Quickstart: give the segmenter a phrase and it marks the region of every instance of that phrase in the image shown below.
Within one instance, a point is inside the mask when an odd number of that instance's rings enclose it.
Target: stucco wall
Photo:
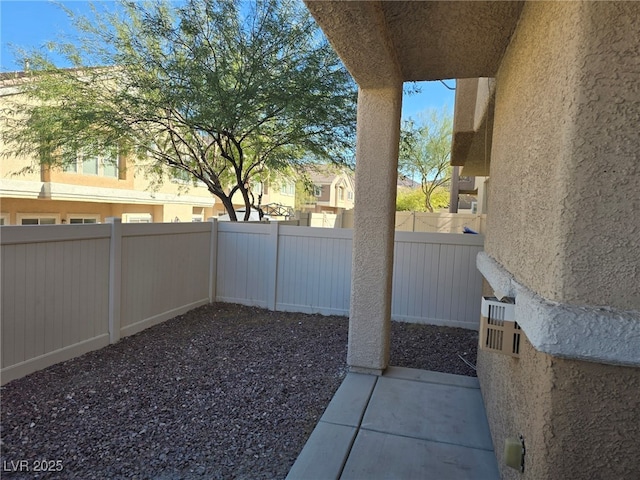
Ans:
[[[496,454],[503,479],[533,480],[548,479],[623,479],[640,478],[640,463],[636,454],[640,444],[640,369],[555,358],[536,351],[524,337],[521,343],[521,358],[517,359],[490,352],[478,351],[478,372]],[[524,474],[505,466],[503,455],[504,439],[524,435],[526,451]]]
[[[497,75],[488,223],[484,249],[522,284],[548,300],[573,305],[604,305],[615,309],[640,311],[640,161],[640,107],[638,85],[640,74],[640,45],[637,34],[640,21],[640,5],[636,2],[527,2]],[[484,352],[479,353],[478,372],[501,471],[505,479],[640,478],[640,465],[637,454],[640,443],[640,369],[552,357],[536,351],[525,338],[519,360]],[[503,465],[502,453],[504,438],[523,434],[528,448],[524,475]]]
[[[624,309],[640,309],[640,219],[638,215],[640,184],[640,128],[640,103],[638,99],[638,79],[640,75],[640,44],[637,40],[637,26],[640,22],[640,6],[635,2],[527,2],[518,26],[498,73],[490,187],[492,211],[489,217],[486,250],[512,273],[517,280],[548,299],[573,304],[606,305]]]

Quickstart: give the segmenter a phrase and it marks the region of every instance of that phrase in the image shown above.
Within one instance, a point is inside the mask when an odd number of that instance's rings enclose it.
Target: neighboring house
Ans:
[[[304,1],[358,84],[357,170],[358,198],[354,218],[350,328],[347,361],[351,371],[381,374],[389,364],[394,242],[394,207],[403,82],[457,78],[452,163],[464,167],[463,175],[490,176],[485,251],[477,257],[477,265],[495,296],[515,299],[514,318],[519,327],[519,359],[483,349],[478,352],[477,371],[501,478],[526,480],[608,478],[640,478],[638,451],[640,432],[640,182],[638,122],[640,118],[639,63],[640,2],[508,2]],[[524,441],[524,462],[509,468],[503,451],[507,438]]]
[[[96,156],[77,153],[76,163],[64,169],[38,168],[35,173],[15,174],[36,161],[32,158],[2,157],[0,164],[0,225],[17,225],[101,223],[108,217],[121,217],[124,222],[134,223],[203,221],[213,215],[214,197],[203,186],[185,186],[186,181],[167,178],[157,189],[146,179],[143,171],[137,171],[126,158],[113,151]],[[0,108],[7,99],[19,95],[19,84],[10,73],[0,76]]]
[[[304,206],[304,211],[308,212],[323,213],[338,213],[344,210],[348,210],[353,209],[355,198],[355,186],[353,174],[342,169],[335,169],[331,167],[320,167],[316,169],[309,169],[307,174],[313,185],[313,190],[310,202]]]

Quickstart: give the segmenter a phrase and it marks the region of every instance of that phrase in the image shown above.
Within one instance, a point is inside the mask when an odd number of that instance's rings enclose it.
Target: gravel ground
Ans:
[[[347,318],[277,312],[228,304],[215,304],[201,307],[105,348],[9,383],[1,389],[1,424],[2,478],[95,479],[283,479],[346,373]],[[458,355],[475,364],[477,333],[461,329],[393,323],[391,364],[468,375],[476,374]],[[39,467],[49,473],[33,471]]]

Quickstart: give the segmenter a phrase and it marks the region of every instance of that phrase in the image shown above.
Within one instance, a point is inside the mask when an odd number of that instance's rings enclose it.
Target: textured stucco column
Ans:
[[[347,362],[352,371],[356,371],[379,374],[388,366],[391,305],[391,291],[392,281],[399,136],[402,94],[402,86],[400,82],[396,87],[369,89],[360,89],[358,100],[356,168],[356,198],[354,218],[353,253],[349,338]]]

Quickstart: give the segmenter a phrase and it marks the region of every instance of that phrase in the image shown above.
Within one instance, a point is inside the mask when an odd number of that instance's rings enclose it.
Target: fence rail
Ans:
[[[1,375],[3,384],[37,370],[99,348],[211,301],[231,302],[284,311],[347,315],[349,310],[351,269],[352,231],[348,229],[320,229],[284,225],[217,222],[185,224],[122,224],[119,219],[110,219],[111,224],[95,225],[18,226],[1,227],[0,243],[2,267]],[[483,248],[482,236],[396,232],[392,306],[392,319],[478,329],[482,278],[475,267],[475,256]]]

